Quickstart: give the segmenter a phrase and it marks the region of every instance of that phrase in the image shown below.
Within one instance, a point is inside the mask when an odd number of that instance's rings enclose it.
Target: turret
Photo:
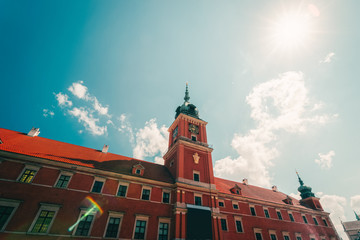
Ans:
[[[304,206],[317,210],[323,211],[323,209],[319,201],[320,199],[316,197],[312,191],[312,188],[308,186],[304,185],[304,183],[297,172],[296,171],[300,185],[301,186],[297,189],[300,193],[301,198],[300,203]]]

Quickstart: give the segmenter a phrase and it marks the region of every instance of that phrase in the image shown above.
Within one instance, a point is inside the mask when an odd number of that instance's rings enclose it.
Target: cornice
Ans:
[[[199,125],[206,126],[208,123],[205,121],[189,116],[182,113],[179,114],[179,115],[171,125],[168,130],[170,132],[172,132],[175,128],[176,124],[177,126],[180,119],[186,120],[190,123]]]

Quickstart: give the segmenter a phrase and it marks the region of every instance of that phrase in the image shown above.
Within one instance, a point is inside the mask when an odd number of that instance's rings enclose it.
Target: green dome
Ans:
[[[186,83],[186,90],[184,99],[185,101],[181,106],[177,107],[176,112],[175,119],[177,118],[180,113],[182,113],[195,118],[200,119],[199,116],[199,112],[196,106],[195,105],[190,103],[189,100],[190,99],[188,90],[188,86]]]
[[[301,198],[304,199],[308,198],[309,197],[315,197],[314,193],[312,193],[312,188],[304,185],[304,184],[298,173],[296,171],[300,185],[300,188],[299,186],[298,190],[300,193]]]

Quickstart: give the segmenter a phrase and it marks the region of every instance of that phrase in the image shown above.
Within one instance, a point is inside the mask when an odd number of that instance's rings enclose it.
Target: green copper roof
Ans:
[[[301,198],[304,199],[308,198],[309,197],[315,197],[314,193],[312,193],[312,188],[304,185],[304,184],[297,171],[296,174],[297,174],[300,185],[300,188],[299,186],[298,190],[300,193]]]
[[[182,113],[195,118],[200,119],[199,116],[199,112],[196,106],[192,104],[189,102],[190,98],[188,89],[188,85],[186,82],[186,88],[184,100],[185,100],[183,104],[181,106],[177,107],[176,112],[175,119],[177,118],[180,113]]]

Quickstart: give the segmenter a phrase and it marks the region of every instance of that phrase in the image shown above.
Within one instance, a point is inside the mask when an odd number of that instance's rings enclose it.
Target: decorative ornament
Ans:
[[[197,164],[198,164],[200,159],[200,155],[199,157],[198,153],[196,153],[193,155],[194,163]]]

